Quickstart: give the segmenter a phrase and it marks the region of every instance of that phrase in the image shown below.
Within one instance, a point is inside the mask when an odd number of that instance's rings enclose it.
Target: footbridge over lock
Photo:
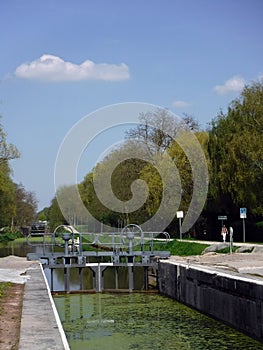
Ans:
[[[106,269],[111,268],[114,272],[115,291],[127,291],[131,292],[135,290],[135,268],[141,268],[143,275],[143,290],[149,290],[149,278],[154,278],[157,282],[158,270],[158,260],[170,257],[170,252],[160,249],[160,246],[166,243],[171,239],[167,232],[144,232],[141,227],[135,224],[126,225],[120,232],[101,232],[97,233],[85,232],[80,232],[71,226],[61,225],[56,228],[53,233],[47,234],[43,234],[42,241],[34,241],[33,237],[29,234],[27,241],[29,245],[38,247],[38,253],[28,253],[28,260],[40,260],[44,269],[50,269],[50,286],[51,292],[54,292],[54,271],[61,268],[64,273],[64,291],[68,293],[71,292],[70,283],[70,273],[71,269],[78,269],[79,283],[79,291],[88,291],[83,288],[83,273],[84,269],[90,269],[92,273],[92,286],[89,292],[102,292],[106,290],[104,283],[104,273]],[[128,279],[128,288],[121,289],[119,282],[119,273],[122,268],[127,269]]]

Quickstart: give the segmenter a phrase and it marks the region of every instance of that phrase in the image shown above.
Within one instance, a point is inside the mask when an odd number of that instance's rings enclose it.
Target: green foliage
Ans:
[[[8,144],[6,140],[6,134],[4,133],[2,125],[0,123],[0,227],[11,225],[15,225],[19,226],[26,225],[34,218],[36,210],[36,200],[33,193],[25,191],[24,187],[21,185],[16,185],[12,180],[10,176],[11,174],[11,169],[9,165],[9,161],[20,156],[19,152],[13,144]]]
[[[1,122],[0,125],[0,227],[10,225],[13,216],[15,212],[15,188],[13,183],[10,177],[11,170],[8,163],[9,160],[19,157],[19,153],[15,146],[7,143],[6,139],[6,135],[4,131]]]
[[[143,156],[143,149],[127,141],[124,145],[110,153],[107,157],[94,168],[92,173],[87,174],[83,181],[79,186],[80,194],[83,202],[93,216],[98,220],[108,225],[117,227],[126,225],[130,222],[135,222],[139,224],[144,221],[147,214],[145,207],[129,212],[126,207],[133,199],[134,193],[137,199],[143,192],[144,189],[133,191],[134,180],[138,180],[141,169],[145,166],[146,162],[140,158],[140,159],[133,155],[139,154]],[[119,208],[114,210],[115,203],[121,203]],[[96,188],[100,190],[100,198],[97,194]]]
[[[56,196],[52,201],[48,213],[48,218],[49,224],[51,231],[55,230],[56,227],[62,224],[66,224],[65,220],[63,216],[57,201]]]
[[[21,232],[19,231],[15,232],[8,232],[0,233],[0,242],[2,243],[12,241],[18,238],[22,238],[23,236]]]
[[[140,115],[141,124],[127,132],[127,141],[124,145],[117,147],[94,168],[92,172],[88,173],[78,187],[81,198],[91,215],[99,221],[109,226],[122,227],[130,223],[139,224],[148,220],[154,215],[159,208],[164,194],[168,192],[170,187],[180,189],[181,193],[171,194],[167,205],[175,209],[176,205],[170,205],[173,198],[182,196],[179,210],[187,211],[191,202],[193,208],[199,207],[201,199],[201,185],[199,195],[193,200],[193,190],[202,184],[201,180],[193,176],[194,169],[186,153],[193,153],[197,144],[192,140],[182,145],[174,140],[181,133],[186,132],[186,126],[179,121],[172,118],[168,111],[157,110],[152,112],[144,113]],[[186,116],[184,121],[194,135],[201,146],[204,153],[209,174],[210,185],[208,199],[202,214],[192,230],[193,235],[206,231],[208,239],[215,239],[219,224],[217,218],[219,214],[228,215],[231,226],[239,217],[239,207],[247,207],[249,216],[252,212],[254,221],[262,220],[263,212],[263,144],[262,140],[263,128],[263,83],[254,83],[249,87],[245,87],[240,97],[232,102],[225,114],[221,112],[212,122],[210,132],[205,132],[200,130],[198,125],[192,117]],[[53,228],[66,222],[55,198],[45,215]],[[127,213],[126,208],[127,204],[137,192],[143,197],[147,193],[147,198],[139,210]],[[69,213],[74,221],[74,212],[71,201],[70,188],[60,190],[62,197],[67,199]],[[132,187],[137,179],[143,180],[148,186],[148,194],[143,186],[134,192]],[[172,235],[178,230],[178,221],[175,219],[166,230]],[[176,166],[178,173],[178,183],[170,184],[170,176]],[[103,198],[98,197],[96,191],[96,182],[98,178],[106,177],[105,181],[98,182]],[[112,193],[123,206],[117,209],[112,206]],[[252,231],[260,238],[261,226],[257,225]],[[197,173],[202,174],[199,159],[195,158]],[[166,161],[167,154],[171,157],[173,165]],[[89,225],[89,230],[95,230],[95,225]],[[81,223],[81,218],[77,218],[77,223]]]
[[[263,229],[263,221],[259,222],[257,222],[256,225],[259,229]]]
[[[261,222],[257,222],[255,225],[255,229],[254,230],[257,234],[258,237],[263,237],[263,221],[259,221]]]
[[[110,222],[112,217],[111,212],[107,207],[103,205],[97,196],[95,192],[93,180],[93,176],[94,176],[93,172],[87,174],[82,182],[80,183],[79,188],[81,198],[84,204],[93,217],[102,222],[106,224]],[[104,171],[104,164],[98,164],[96,168],[96,171],[103,173]]]
[[[16,226],[27,226],[29,225],[35,220],[37,207],[37,201],[33,192],[26,191],[23,185],[21,184],[15,186],[16,211],[13,220],[13,224]]]
[[[46,207],[45,208],[41,210],[41,211],[37,213],[37,220],[40,221],[48,221],[49,213],[49,209],[50,208]]]
[[[8,164],[5,162],[1,162],[0,160],[0,227],[7,226],[11,224],[13,216],[15,215],[16,208],[15,195],[15,186],[10,177],[10,170]]]
[[[226,114],[220,113],[217,118],[213,121],[211,130],[209,147],[212,164],[212,175],[211,192],[214,197],[220,196],[220,193],[229,194],[234,204],[247,207],[249,211],[257,215],[263,215],[263,148],[262,138],[263,136],[263,83],[253,83],[251,87],[245,87],[241,95],[241,97],[232,102]]]

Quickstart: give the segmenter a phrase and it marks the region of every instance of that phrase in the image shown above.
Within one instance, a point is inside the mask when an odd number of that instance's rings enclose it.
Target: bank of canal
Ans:
[[[84,349],[95,350],[159,350],[163,349],[170,350],[221,350],[225,349],[240,350],[263,349],[263,344],[244,335],[223,324],[166,297],[156,294],[135,293],[129,294],[75,294],[54,296],[54,300],[70,346],[71,350],[80,350]]]
[[[66,333],[72,350],[77,349],[131,349],[209,349],[263,349],[263,344],[239,333],[228,327],[189,308],[161,295],[141,294],[79,294],[59,296],[54,297]],[[161,292],[196,308],[196,304],[181,298],[185,294],[171,295],[181,289],[177,287],[192,282],[194,288],[183,288],[188,291],[193,290],[185,295],[193,296],[193,301],[199,301],[199,295],[205,296],[204,291],[210,290],[203,280],[201,284],[198,278],[185,274],[187,283],[178,283],[178,277],[185,276],[177,271],[168,274],[160,267],[159,280],[159,285]],[[216,265],[222,269],[239,272],[248,273],[248,269],[252,269],[253,275],[259,274],[262,267],[262,254],[247,254],[252,261],[253,267],[244,259],[246,255],[235,254],[231,256],[225,255]],[[240,315],[232,307],[218,308],[217,298],[214,294],[209,297],[204,297],[205,305],[211,304],[215,305],[216,310],[221,309],[233,310],[233,319],[240,319]],[[198,260],[198,264],[203,263],[200,256],[187,259],[186,264],[183,268],[192,272],[192,264]],[[240,255],[242,259],[242,266],[239,262],[233,265],[226,264],[227,257],[236,260]],[[212,313],[210,314],[228,323],[228,319],[224,319]],[[219,304],[224,305],[226,299],[223,295]],[[214,283],[218,278],[208,278],[209,282]],[[61,283],[59,276],[57,276],[58,290]],[[235,300],[240,304],[240,299],[235,295]],[[253,300],[254,305],[258,306],[258,300]],[[234,291],[239,290],[234,282]],[[12,245],[12,254],[16,254]],[[202,312],[211,313],[201,308]],[[199,294],[200,285],[203,289]],[[7,253],[5,248],[3,253]],[[170,260],[174,260],[173,256]]]

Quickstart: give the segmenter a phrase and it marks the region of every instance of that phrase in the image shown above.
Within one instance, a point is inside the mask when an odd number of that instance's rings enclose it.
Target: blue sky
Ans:
[[[239,95],[244,85],[263,76],[263,0],[189,0],[135,1],[48,0],[44,1],[30,0],[1,0],[0,5],[0,110],[3,125],[8,137],[8,141],[15,144],[21,152],[21,158],[12,162],[14,181],[23,184],[27,190],[35,192],[39,203],[39,209],[49,205],[54,195],[54,164],[59,147],[64,137],[73,125],[86,115],[101,107],[122,102],[140,102],[154,104],[168,109],[182,117],[185,113],[193,115],[204,128],[221,110],[225,111],[230,102]],[[94,158],[87,159],[87,171],[83,168],[79,178],[93,166]]]

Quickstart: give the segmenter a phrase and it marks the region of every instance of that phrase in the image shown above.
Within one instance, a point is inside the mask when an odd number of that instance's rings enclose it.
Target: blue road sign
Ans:
[[[240,208],[240,218],[245,219],[247,216],[247,208]]]

